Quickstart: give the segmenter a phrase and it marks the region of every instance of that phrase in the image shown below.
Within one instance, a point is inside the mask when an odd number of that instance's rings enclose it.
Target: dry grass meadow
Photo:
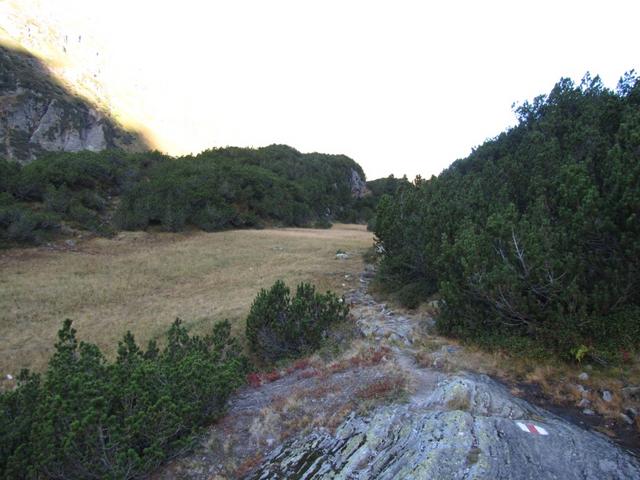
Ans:
[[[185,234],[126,232],[113,239],[96,238],[81,242],[72,249],[31,248],[7,251],[0,254],[0,376],[17,373],[23,367],[42,371],[52,352],[57,332],[64,318],[72,319],[80,339],[96,343],[106,354],[112,354],[125,331],[131,329],[139,343],[145,344],[149,339],[161,337],[175,318],[180,317],[193,332],[206,332],[215,320],[230,319],[237,333],[242,332],[249,307],[259,289],[270,287],[276,279],[282,279],[293,288],[300,281],[314,282],[320,291],[331,289],[339,293],[356,286],[362,266],[361,254],[372,244],[372,235],[361,225],[336,225],[330,230],[290,229],[243,230],[212,233],[194,232]],[[341,260],[335,257],[337,249],[351,254],[349,259]]]

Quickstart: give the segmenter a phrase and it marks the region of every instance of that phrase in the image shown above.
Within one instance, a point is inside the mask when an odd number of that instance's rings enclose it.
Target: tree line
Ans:
[[[43,156],[24,166],[14,162],[0,159],[0,241],[6,245],[45,241],[61,230],[80,229],[107,235],[121,229],[142,229],[153,228],[170,231],[198,228],[208,231],[269,225],[282,226],[310,226],[329,227],[332,221],[365,222],[373,215],[377,197],[358,198],[352,194],[352,178],[353,172],[364,181],[365,176],[360,165],[346,156],[314,153],[303,154],[288,146],[273,145],[258,149],[230,147],[207,150],[197,155],[174,158],[156,152],[130,153],[114,150],[100,152],[52,153]]]

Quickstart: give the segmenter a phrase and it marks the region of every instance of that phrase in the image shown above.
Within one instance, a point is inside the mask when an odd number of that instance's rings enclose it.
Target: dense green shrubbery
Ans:
[[[316,293],[314,286],[304,283],[300,284],[297,288],[295,297],[291,297],[289,288],[281,281],[277,281],[268,291],[262,289],[253,303],[246,323],[246,337],[253,352],[262,360],[268,362],[299,356],[317,349],[332,323],[345,319],[348,314],[348,308],[343,301],[330,292],[323,294]]]
[[[117,216],[121,227],[126,229],[141,228],[156,224],[167,230],[174,231],[183,230],[186,225],[193,225],[205,230],[219,230],[227,228],[252,227],[259,225],[261,219],[273,221],[286,225],[301,225],[310,220],[311,212],[297,186],[258,166],[246,165],[234,160],[217,160],[204,155],[197,157],[161,162],[146,171],[146,180],[137,184],[123,195]]]
[[[364,179],[361,167],[351,159],[342,155],[303,154],[287,146],[274,145],[255,149],[233,147],[209,150],[198,155],[174,159],[155,152],[128,154],[118,151],[67,153],[51,153],[24,166],[0,159],[0,207],[12,207],[21,211],[25,217],[38,210],[54,214],[58,222],[67,222],[73,227],[107,234],[118,228],[129,229],[143,229],[153,226],[169,231],[179,231],[192,226],[208,231],[246,227],[257,228],[265,223],[288,226],[330,226],[332,221],[362,222],[370,219],[380,194],[357,199],[352,196],[350,180],[354,171]],[[45,229],[35,228],[32,235],[9,235],[6,221],[0,224],[0,238],[16,241],[35,241],[44,237]],[[375,191],[379,181],[371,182]],[[24,224],[19,230],[28,230]]]
[[[397,178],[392,175],[386,177],[366,182],[370,194],[356,200],[355,205],[355,210],[361,213],[358,221],[367,221],[367,230],[374,231],[376,219],[375,214],[378,204],[381,198],[386,195],[393,195],[401,188],[411,184],[406,177]]]
[[[332,220],[345,221],[351,216],[359,217],[360,213],[351,192],[350,178],[353,170],[364,180],[365,176],[361,167],[353,160],[343,155],[334,155],[315,153],[303,154],[292,148],[285,145],[272,145],[264,148],[253,149],[229,147],[209,150],[202,153],[196,157],[212,163],[244,165],[250,167],[256,167],[273,173],[279,179],[289,184],[305,205],[303,212],[292,212],[294,217],[307,215],[313,219],[320,218],[328,218]],[[288,209],[288,205],[277,205],[279,209]]]
[[[5,478],[37,478],[70,479],[104,478],[119,479],[139,478],[164,460],[188,447],[194,432],[221,414],[230,393],[241,384],[246,373],[246,362],[235,339],[230,336],[230,326],[227,321],[216,324],[211,335],[203,337],[190,336],[178,319],[168,332],[166,347],[161,352],[152,341],[146,351],[140,350],[129,332],[119,345],[117,360],[109,363],[95,345],[78,342],[68,319],[60,331],[55,353],[44,377],[22,372],[17,389],[0,395],[0,477]]]
[[[442,332],[486,343],[522,344],[527,339],[568,357],[583,346],[595,358],[614,358],[624,351],[640,348],[640,83],[632,74],[623,77],[616,92],[604,88],[598,78],[585,77],[579,87],[563,78],[550,93],[518,108],[519,125],[480,146],[467,158],[454,163],[437,178],[417,181],[380,200],[374,229],[384,253],[379,272],[381,282],[394,290],[410,287],[406,295],[413,302],[417,291],[423,299],[439,290],[444,306],[437,324]]]
[[[162,158],[156,153],[130,155],[115,151],[106,151],[99,153],[88,152],[76,153],[54,153],[48,154],[24,166],[0,159],[0,217],[0,241],[23,243],[37,243],[43,240],[64,221],[75,227],[103,234],[111,233],[109,209],[113,197],[119,195],[133,183],[139,182],[142,167]],[[15,230],[23,233],[16,236]]]
[[[38,243],[48,238],[50,233],[57,230],[59,226],[59,220],[57,216],[49,213],[36,212],[25,206],[12,202],[4,207],[0,199],[0,246],[3,242],[14,243]]]
[[[350,178],[353,169],[364,179],[364,174],[357,163],[345,156],[315,154],[303,154],[287,146],[274,145],[258,149],[230,148],[208,150],[196,156],[161,162],[146,172],[145,180],[124,194],[118,213],[119,224],[124,228],[144,228],[150,225],[159,225],[166,230],[181,230],[188,224],[207,230],[259,226],[263,221],[283,225],[303,226],[312,224],[327,225],[330,220],[348,221],[367,220],[361,215],[370,215],[372,210],[366,211],[351,194]]]

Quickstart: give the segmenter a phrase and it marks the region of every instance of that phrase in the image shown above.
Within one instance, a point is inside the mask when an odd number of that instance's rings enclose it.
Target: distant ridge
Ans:
[[[40,60],[26,51],[0,44],[0,156],[23,163],[28,163],[45,152],[56,151],[74,152],[84,150],[96,151],[117,148],[129,151],[141,151],[149,149],[148,143],[141,133],[127,130],[107,113],[101,110],[87,100],[72,93],[57,80]]]

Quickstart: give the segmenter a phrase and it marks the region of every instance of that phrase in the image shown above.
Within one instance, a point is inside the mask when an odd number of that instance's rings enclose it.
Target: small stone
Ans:
[[[74,248],[76,246],[76,242],[74,240],[68,239],[69,240],[65,240],[65,242],[66,246],[70,248]]]
[[[623,413],[622,412],[619,416],[620,419],[624,422],[630,425],[632,425],[634,422],[631,418]]]
[[[584,408],[588,407],[591,403],[588,399],[584,398],[582,398],[578,404],[577,406],[580,408]]]
[[[589,379],[589,377],[588,373],[584,372],[583,372],[579,374],[578,377],[580,380],[585,381]]]
[[[14,377],[10,374],[7,374],[6,377],[7,380],[13,380]]]
[[[592,410],[587,408],[583,410],[582,413],[586,415],[593,415],[596,413]]]
[[[626,415],[627,415],[632,418],[636,418],[638,415],[638,411],[636,408],[632,407],[626,407],[625,410]]]
[[[445,363],[444,359],[441,357],[437,357],[433,360],[432,364],[433,368],[439,369],[444,367]]]
[[[636,400],[640,399],[640,386],[630,386],[622,388],[622,393],[623,397],[627,400],[636,399]]]
[[[337,259],[345,260],[349,258],[349,255],[345,253],[337,253],[336,256]]]
[[[583,397],[588,393],[588,389],[586,389],[583,385],[577,384],[576,386],[576,390],[578,390]]]
[[[613,397],[610,391],[606,390],[605,389],[602,393],[602,399],[606,402],[611,402],[613,398]]]
[[[62,225],[60,228],[60,233],[64,235],[71,235],[75,232],[72,231],[74,230],[69,227],[65,225]]]

